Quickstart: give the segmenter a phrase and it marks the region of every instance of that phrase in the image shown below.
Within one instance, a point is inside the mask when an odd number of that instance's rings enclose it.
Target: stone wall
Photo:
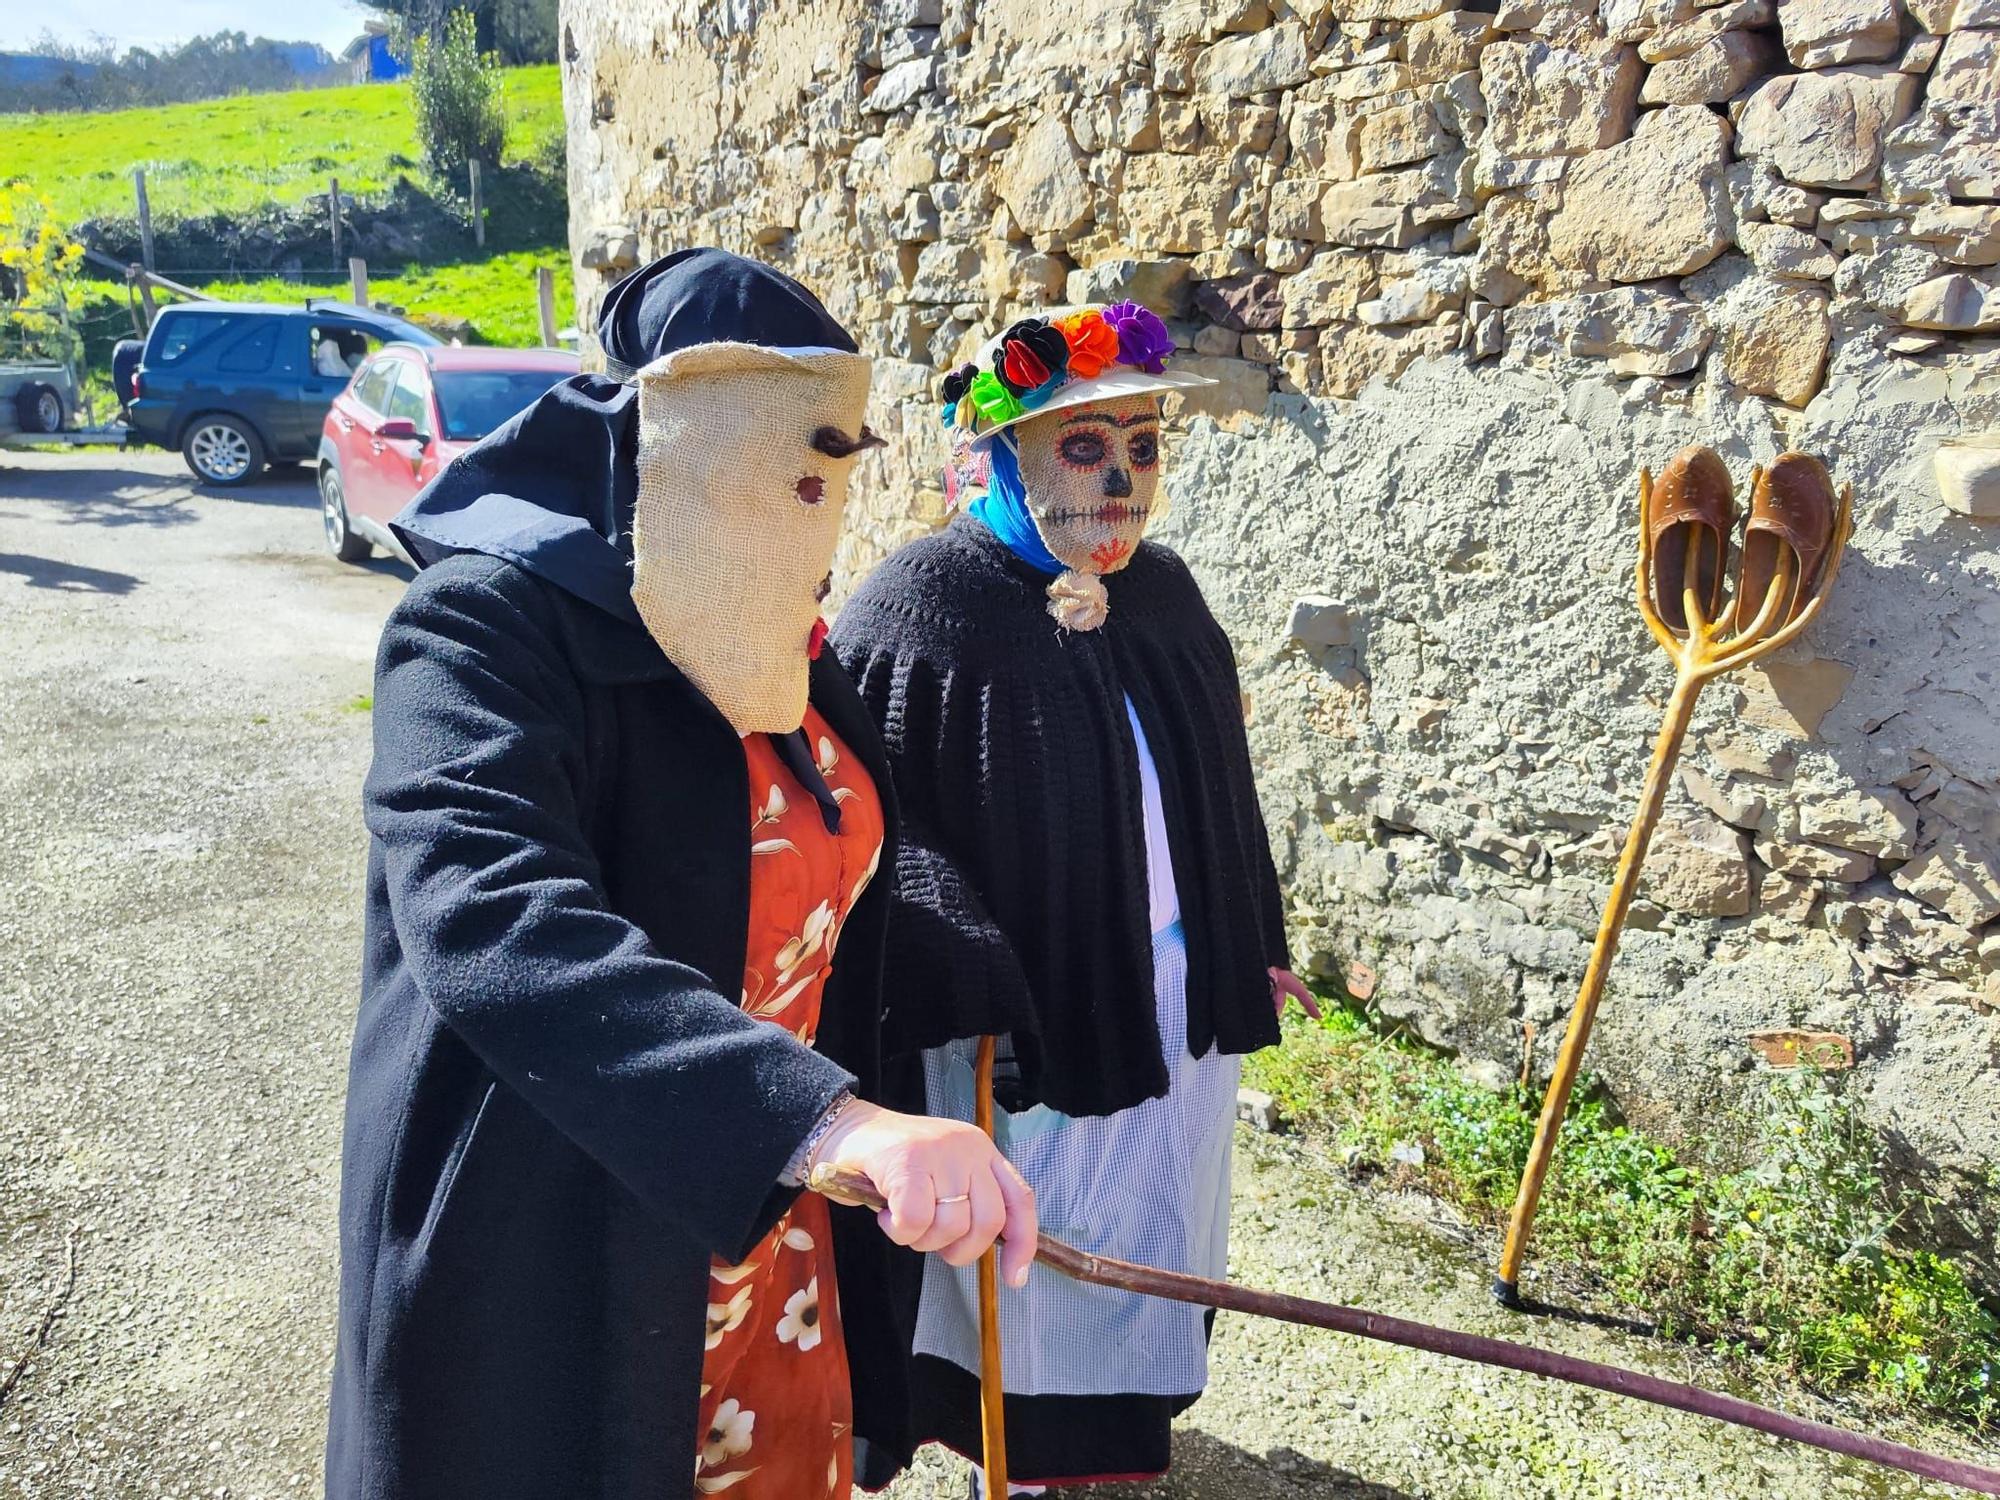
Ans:
[[[1133,295],[1163,313],[1215,389],[1173,405],[1168,539],[1190,558],[1240,650],[1269,813],[1306,961],[1500,1081],[1553,1053],[1671,677],[1631,604],[1636,471],[1697,439],[1718,447],[1737,474],[1793,445],[1821,455],[1858,494],[1858,531],[1832,603],[1803,644],[1706,694],[1612,984],[1591,1060],[1632,1113],[1669,1132],[1712,1114],[1799,1030],[1838,1036],[1889,1140],[1977,1239],[1992,1231],[1988,1184],[2000,1162],[2000,531],[2000,454],[1939,446],[2000,422],[2000,12],[1995,0],[1501,0],[1465,7],[1434,0],[842,0],[564,0],[572,225],[584,318],[624,267],[689,242],[751,250],[807,281],[882,359],[875,424],[893,443],[864,473],[845,572],[941,518],[936,379],[1019,309]]]

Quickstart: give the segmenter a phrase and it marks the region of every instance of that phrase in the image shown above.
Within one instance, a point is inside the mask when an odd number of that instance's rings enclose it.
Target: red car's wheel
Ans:
[[[329,551],[342,562],[359,562],[369,557],[372,550],[370,543],[352,531],[344,501],[344,492],[337,466],[329,461],[321,464],[318,475],[324,533]]]

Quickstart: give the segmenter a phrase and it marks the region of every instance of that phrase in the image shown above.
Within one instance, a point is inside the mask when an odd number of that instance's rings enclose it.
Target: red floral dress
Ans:
[[[806,1500],[849,1496],[852,1479],[851,1389],[837,1302],[827,1201],[804,1193],[742,1264],[712,1266],[695,1483],[699,1494],[729,1493],[737,1500]],[[810,708],[804,723],[819,769],[842,809],[839,833],[827,833],[819,806],[783,766],[766,735],[751,735],[743,741],[749,769],[751,862],[749,939],[742,1004],[748,1013],[812,1043],[841,925],[878,867],[885,828],[873,781]]]

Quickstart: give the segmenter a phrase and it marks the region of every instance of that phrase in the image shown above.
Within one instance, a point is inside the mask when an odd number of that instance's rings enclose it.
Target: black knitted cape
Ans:
[[[1287,964],[1280,892],[1254,787],[1233,651],[1182,560],[1162,545],[1143,543],[1127,568],[1107,577],[1110,617],[1096,632],[1064,632],[1046,612],[1047,576],[1018,558],[980,522],[965,516],[941,532],[908,545],[878,567],[841,611],[830,640],[883,731],[903,819],[885,973],[885,1047],[922,1048],[989,1033],[1010,1035],[1020,1075],[1008,1107],[1040,1102],[1073,1116],[1111,1113],[1167,1092],[1156,1020],[1140,776],[1124,699],[1131,697],[1157,766],[1188,953],[1188,1037],[1192,1054],[1249,1052],[1278,1040],[1266,966]]]

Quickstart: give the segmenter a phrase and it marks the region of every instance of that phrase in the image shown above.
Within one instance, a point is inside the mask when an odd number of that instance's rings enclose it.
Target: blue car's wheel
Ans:
[[[211,413],[195,417],[187,428],[182,445],[183,456],[192,472],[202,482],[222,487],[236,487],[252,481],[262,473],[266,464],[262,444],[254,430],[241,420],[227,414]]]

